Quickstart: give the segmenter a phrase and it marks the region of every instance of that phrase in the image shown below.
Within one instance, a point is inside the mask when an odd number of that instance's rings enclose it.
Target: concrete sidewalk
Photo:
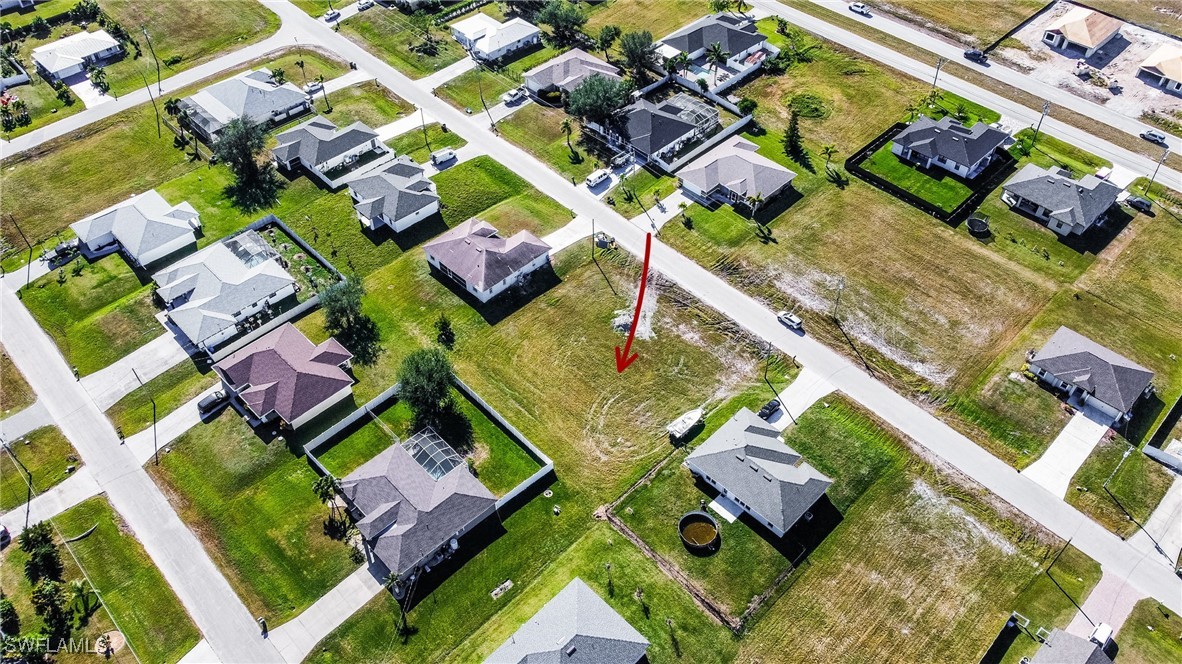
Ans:
[[[11,415],[0,421],[0,441],[11,442],[36,429],[54,424],[53,420],[41,399],[39,399],[31,405]]]
[[[32,524],[49,519],[90,498],[100,494],[102,490],[88,467],[83,466],[70,477],[33,498],[27,505],[24,503],[0,516],[0,523],[7,528],[14,539],[25,528],[26,524]]]
[[[361,567],[299,615],[281,626],[270,631],[268,638],[279,651],[288,664],[298,664],[304,660],[315,646],[320,641],[384,589],[383,580],[386,570],[379,562]]]
[[[1145,551],[1156,551],[1160,546],[1160,554],[1170,561],[1177,561],[1182,547],[1182,477],[1175,476],[1172,484],[1160,503],[1143,526],[1133,537],[1129,538],[1130,543]]]
[[[1109,429],[1109,425],[1098,421],[1082,410],[1076,413],[1041,457],[1025,469],[1022,474],[1038,483],[1057,497],[1062,498],[1067,492],[1073,477]]]
[[[132,452],[137,461],[142,465],[153,459],[156,449],[163,451],[170,443],[190,429],[201,424],[202,420],[196,405],[199,401],[222,387],[221,383],[217,382],[188,402],[159,419],[154,433],[151,426],[127,438],[124,443]]]
[[[165,333],[100,371],[83,377],[79,381],[84,389],[91,397],[100,410],[106,410],[132,391],[138,388],[141,380],[146,383],[173,367],[186,361],[190,361],[190,357],[184,345],[188,342],[170,332]]]

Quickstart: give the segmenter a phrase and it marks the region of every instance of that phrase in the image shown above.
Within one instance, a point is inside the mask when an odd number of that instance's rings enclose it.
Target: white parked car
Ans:
[[[358,11],[363,11],[370,8],[374,5],[374,0],[359,0],[357,4]]]
[[[788,311],[780,311],[777,315],[777,320],[791,329],[796,330],[802,329],[803,323],[802,319],[797,315]]]
[[[1144,139],[1161,145],[1165,145],[1167,140],[1165,135],[1163,132],[1153,129],[1148,129],[1140,134],[1140,137]]]
[[[308,83],[303,87],[303,91],[308,94],[311,94],[319,92],[323,89],[324,86],[322,82],[318,81],[314,81],[309,83]]]
[[[849,5],[850,11],[869,17],[871,16],[870,10],[864,3],[860,2],[854,2]]]
[[[525,98],[525,93],[519,88],[515,88],[502,95],[501,99],[506,105],[511,105]]]
[[[336,21],[340,16],[340,12],[335,9],[331,9],[322,16],[325,21],[330,23]]]
[[[585,180],[586,185],[590,188],[594,188],[609,179],[611,174],[609,170],[605,169],[601,169],[595,171],[588,176]]]
[[[452,160],[456,158],[456,153],[451,148],[444,148],[431,153],[430,158],[432,163],[438,165]]]

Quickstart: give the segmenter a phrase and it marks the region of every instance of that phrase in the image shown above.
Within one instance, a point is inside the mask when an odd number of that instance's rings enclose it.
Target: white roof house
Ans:
[[[96,252],[117,243],[126,256],[137,265],[147,265],[187,246],[196,240],[195,232],[201,225],[198,212],[187,202],[172,206],[156,190],[149,190],[74,223],[70,226],[89,251]]]
[[[235,336],[238,323],[269,305],[295,294],[295,281],[279,263],[279,255],[257,232],[247,231],[210,246],[177,262],[153,276],[158,295],[168,308],[167,317],[197,346],[210,350]]]
[[[758,146],[740,136],[734,136],[693,161],[677,174],[684,189],[703,199],[718,198],[730,203],[748,204],[752,201],[765,201],[775,196],[791,183],[796,174],[790,170],[758,153]]]
[[[122,48],[119,42],[104,30],[93,32],[80,32],[33,49],[32,57],[38,68],[51,79],[62,79],[85,71],[86,66],[121,52]]]
[[[537,27],[520,18],[514,18],[502,23],[484,13],[477,13],[472,16],[457,22],[451,26],[453,37],[466,49],[472,52],[476,58],[486,60],[496,60],[524,47],[540,43],[542,34]]]
[[[590,76],[597,74],[620,81],[620,69],[578,48],[574,48],[526,72],[523,77],[526,86],[534,94],[555,90],[570,93]]]
[[[227,123],[239,117],[246,117],[260,123],[279,122],[306,110],[311,106],[310,96],[290,82],[276,83],[269,71],[259,69],[242,73],[230,79],[213,84],[180,101],[181,108],[189,112],[189,126],[208,140],[213,140]]]

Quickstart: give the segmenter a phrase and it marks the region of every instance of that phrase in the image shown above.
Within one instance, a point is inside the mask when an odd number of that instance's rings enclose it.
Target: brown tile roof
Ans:
[[[521,230],[509,238],[498,237],[495,227],[485,221],[473,218],[466,221],[424,245],[425,252],[467,283],[482,291],[488,290],[551,249],[549,245],[528,231]]]
[[[214,368],[223,379],[237,391],[245,404],[260,418],[273,410],[287,423],[294,421],[352,383],[352,378],[339,366],[353,355],[332,337],[316,346],[291,324],[287,323],[215,364]]]

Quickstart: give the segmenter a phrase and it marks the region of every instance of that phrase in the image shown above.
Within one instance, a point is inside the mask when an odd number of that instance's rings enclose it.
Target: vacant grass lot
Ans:
[[[1111,441],[1101,442],[1073,477],[1064,500],[1123,538],[1132,537],[1139,529],[1138,523],[1144,524],[1167,492],[1175,476],[1160,464],[1134,449],[1124,458],[1130,444],[1118,436]],[[1115,501],[1103,487],[1108,479],[1107,490],[1116,496]]]
[[[198,367],[192,362],[186,361],[169,369],[126,395],[107,410],[107,415],[118,430],[130,437],[152,425],[152,405],[149,396],[155,399],[158,419],[162,418],[218,382],[218,378],[209,366]]]
[[[891,661],[976,661],[994,638],[1025,589],[1041,574],[1062,543],[1026,524],[1013,521],[989,502],[988,494],[978,488],[962,486],[907,452],[901,441],[886,431],[864,438],[859,446],[833,444],[827,435],[791,436],[788,442],[812,463],[835,478],[835,488],[848,479],[855,495],[861,486],[863,494],[843,509],[844,518],[797,571],[780,597],[749,632],[737,661],[758,658],[770,643],[794,643],[794,656],[802,661],[860,661],[889,651]],[[828,400],[832,414],[822,412],[819,416],[856,423],[855,430],[874,433],[873,420],[841,396]],[[819,403],[799,419],[801,428],[815,411],[826,411]]]
[[[31,8],[7,11],[2,15],[2,21],[10,24],[16,29],[32,22],[38,16],[47,18],[67,12],[76,4],[76,0],[47,0],[37,3]]]
[[[972,189],[949,173],[940,168],[922,169],[892,153],[892,143],[888,142],[868,159],[862,163],[862,167],[871,172],[931,203],[946,212],[951,212],[973,194]]]
[[[539,465],[498,426],[461,392],[452,390],[459,411],[473,427],[472,446],[467,449],[458,446],[458,441],[448,440],[447,431],[439,432],[460,454],[469,458],[476,475],[485,486],[497,496],[503,495],[538,470]],[[396,402],[376,415],[381,422],[371,421],[344,439],[318,453],[318,458],[332,474],[341,479],[391,445],[390,430],[403,442],[416,432],[413,427],[413,414],[405,402]]]
[[[0,183],[5,193],[5,212],[18,217],[25,234],[35,242],[59,232],[75,221],[127,198],[194,171],[197,179],[210,170],[204,162],[191,162],[188,152],[173,148],[173,137],[165,130],[162,138],[158,138],[154,113],[149,103],[94,123],[86,128],[0,162]],[[328,79],[346,71],[345,64],[307,51],[293,51],[254,62],[242,69],[282,67],[290,73],[298,71],[294,61],[304,59],[309,77],[323,74]],[[227,71],[175,94],[178,99],[237,72]],[[3,237],[13,246],[25,246],[19,234],[6,223]],[[118,155],[118,177],[113,177],[111,155]],[[15,263],[5,262],[6,269],[13,269],[24,262]],[[60,195],[66,187],[72,192],[70,196]],[[204,219],[206,211],[194,202]]]
[[[461,109],[469,108],[475,113],[481,113],[485,106],[491,108],[501,103],[501,95],[523,83],[523,73],[559,55],[563,51],[546,46],[532,49],[504,66],[494,69],[482,67],[463,73],[436,88],[438,95]]]
[[[7,353],[0,347],[0,385],[4,389],[0,389],[0,415],[5,417],[31,405],[36,401],[37,397]]]
[[[1178,661],[1182,656],[1182,641],[1177,636],[1182,633],[1182,616],[1175,614],[1151,598],[1143,600],[1136,604],[1119,633],[1120,655],[1124,664],[1153,664],[1159,662]]]
[[[74,448],[56,426],[48,426],[37,429],[11,442],[11,448],[0,449],[0,511],[7,511],[25,503],[30,496],[28,491],[30,480],[35,495],[42,493],[69,477],[66,468],[73,465],[76,469],[83,465]]]
[[[1046,4],[1041,0],[968,0],[955,6],[924,0],[873,0],[867,4],[881,12],[893,14],[936,32],[958,39],[969,45],[986,47],[1026,20]]]
[[[111,254],[91,263],[79,258],[82,271],[75,277],[72,265],[41,277],[23,291],[24,304],[36,320],[54,339],[65,358],[83,376],[105,367],[164,332],[155,315],[157,310],[152,300],[151,286],[146,285],[146,278],[133,271],[121,255]]]
[[[88,620],[79,621],[72,635],[75,639],[88,638],[91,644],[102,633],[120,628],[130,645],[114,654],[113,662],[175,662],[196,645],[201,636],[181,604],[134,536],[105,499],[98,497],[86,501],[52,518],[58,537],[69,538],[78,536],[95,527],[89,535],[60,549],[65,570],[62,579],[88,581],[98,598],[91,596],[90,603],[94,611]],[[0,569],[6,595],[13,601],[21,621],[22,633],[32,633],[43,625],[30,604],[32,589],[22,571],[26,556],[14,542],[5,549]],[[63,664],[96,661],[93,652],[58,654],[53,659]]]
[[[454,131],[444,131],[439,123],[430,123],[425,126],[426,134],[420,129],[413,130],[387,141],[387,145],[399,155],[406,155],[419,164],[429,161],[432,152],[446,148],[458,149],[468,143]]]
[[[584,3],[583,8],[589,18],[583,30],[588,34],[595,35],[603,25],[614,25],[621,28],[624,32],[646,30],[652,33],[655,42],[665,36],[709,13],[708,3],[704,3],[699,0],[609,0],[601,3]]]
[[[305,460],[298,445],[357,406],[348,399],[288,439],[263,443],[232,409],[224,410],[216,419],[187,431],[173,445],[172,453],[162,456],[160,465],[147,467],[183,520],[201,538],[210,555],[253,614],[267,616],[269,624],[278,625],[296,615],[351,573],[357,566],[349,560],[349,546],[324,534],[330,510],[317,500],[310,487],[317,476]]]
[[[406,116],[414,110],[413,105],[390,92],[387,88],[373,81],[368,81],[329,94],[332,110],[320,112],[339,127],[344,127],[358,121],[362,122],[374,129]]]
[[[581,181],[594,170],[602,167],[602,163],[581,144],[582,131],[578,122],[560,109],[546,107],[536,102],[519,109],[497,124],[501,136],[522,148],[566,177]],[[569,143],[561,127],[563,121],[568,119],[572,123],[572,133]]]
[[[105,605],[142,661],[176,661],[194,647],[202,637],[184,608],[140,544],[104,498],[91,498],[53,519],[54,524],[64,537],[76,537],[96,525],[95,531],[88,536],[71,544],[70,549]]]
[[[422,42],[422,36],[414,30],[409,21],[409,17],[396,8],[377,5],[370,9],[340,23],[340,33],[345,35],[411,78],[418,79],[444,68],[466,56],[464,52],[446,27],[432,27],[432,34],[436,41],[437,49],[433,55],[419,54],[411,49]]]

